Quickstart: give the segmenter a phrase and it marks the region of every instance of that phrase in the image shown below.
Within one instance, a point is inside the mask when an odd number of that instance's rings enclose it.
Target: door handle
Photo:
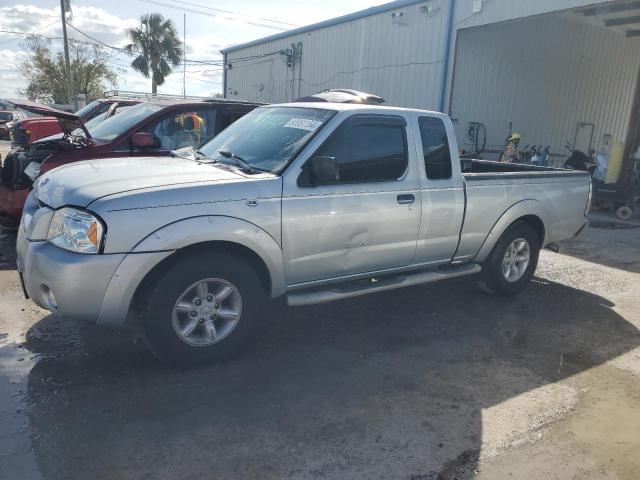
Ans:
[[[400,204],[413,204],[415,201],[415,196],[412,194],[399,194],[401,195],[397,195],[397,202]]]

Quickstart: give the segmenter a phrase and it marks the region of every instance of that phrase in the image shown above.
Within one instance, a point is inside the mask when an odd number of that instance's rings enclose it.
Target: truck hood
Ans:
[[[51,107],[33,102],[27,101],[9,100],[8,102],[27,111],[44,116],[44,118],[36,119],[31,119],[31,124],[35,124],[39,121],[50,121],[54,117],[58,122],[62,131],[65,135],[69,135],[78,128],[81,128],[85,133],[87,137],[86,138],[93,142],[93,140],[83,121],[75,114],[56,109]]]
[[[222,164],[201,163],[177,157],[133,157],[131,158],[112,158],[77,162],[59,167],[42,176],[35,184],[36,196],[43,203],[53,208],[58,208],[65,205],[73,205],[83,207],[102,197],[138,190],[165,188],[188,184],[203,184],[236,182],[268,177],[273,178],[272,174],[246,175],[234,167]]]

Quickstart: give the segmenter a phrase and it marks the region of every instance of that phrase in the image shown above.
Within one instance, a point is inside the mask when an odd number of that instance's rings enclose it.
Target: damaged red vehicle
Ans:
[[[46,137],[57,134],[62,133],[58,120],[55,116],[47,116],[43,117],[27,118],[14,122],[11,128],[11,135],[12,141],[15,146],[24,146]],[[140,100],[109,98],[107,99],[98,99],[91,102],[73,114],[78,117],[85,123],[98,116],[105,113],[114,106],[121,106],[134,105],[140,103]],[[32,105],[47,108],[46,106],[33,103]]]
[[[86,124],[77,115],[29,102],[11,102],[31,112],[56,118],[62,133],[41,139],[25,147],[15,148],[8,154],[0,171],[0,228],[15,229],[19,223],[24,203],[35,179],[42,174],[56,167],[81,160],[138,156],[168,156],[172,150],[187,147],[197,147],[211,138],[231,123],[261,104],[256,103],[221,100],[181,101],[170,100],[157,100],[128,107],[122,112],[101,121],[91,121]]]

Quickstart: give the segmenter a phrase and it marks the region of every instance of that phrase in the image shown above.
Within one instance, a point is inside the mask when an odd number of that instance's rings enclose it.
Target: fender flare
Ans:
[[[542,243],[543,247],[546,243],[546,239],[551,237],[550,227],[551,223],[550,221],[551,215],[542,203],[534,199],[526,199],[518,202],[508,208],[500,217],[496,222],[485,239],[483,244],[474,258],[474,262],[484,262],[491,252],[498,240],[510,225],[520,218],[527,216],[534,216],[539,218],[544,227],[544,237]]]
[[[216,241],[224,241],[240,245],[251,250],[262,259],[267,268],[271,285],[271,296],[276,297],[284,293],[286,289],[282,248],[272,236],[257,225],[239,218],[227,216],[213,215],[186,218],[161,227],[143,239],[132,248],[132,253],[162,251],[173,251],[200,243]]]

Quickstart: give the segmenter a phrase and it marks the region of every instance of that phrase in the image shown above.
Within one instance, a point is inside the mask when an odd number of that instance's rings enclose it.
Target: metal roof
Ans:
[[[233,46],[220,50],[221,53],[225,54],[264,43],[289,37],[348,22],[385,12],[411,5],[425,2],[427,0],[397,0],[392,2],[370,8],[320,22],[268,36],[256,40]]]

